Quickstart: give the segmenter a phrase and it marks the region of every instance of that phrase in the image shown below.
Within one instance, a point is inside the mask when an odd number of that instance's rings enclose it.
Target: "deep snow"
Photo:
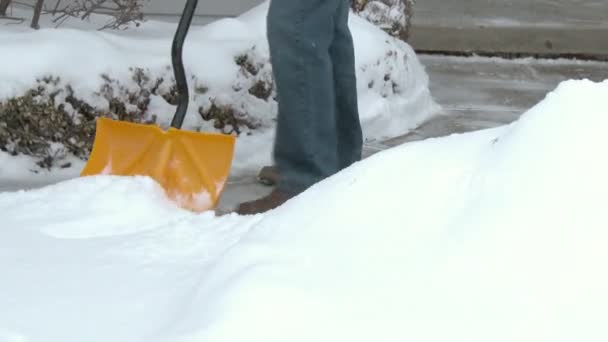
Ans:
[[[117,32],[96,30],[103,18],[96,15],[92,23],[73,21],[58,29],[52,28],[47,17],[42,30],[33,31],[21,25],[5,25],[0,32],[0,42],[3,51],[0,57],[0,101],[22,94],[36,84],[36,79],[50,74],[61,77],[59,87],[70,83],[76,96],[101,109],[108,108],[109,102],[97,93],[103,83],[102,74],[107,75],[129,88],[137,89],[137,84],[131,78],[130,67],[143,68],[155,76],[171,79],[170,48],[176,24],[148,21],[139,27]],[[198,112],[199,107],[208,108],[213,101],[221,105],[228,104],[251,115],[262,126],[251,131],[246,131],[238,138],[232,172],[234,176],[255,173],[261,167],[270,164],[276,113],[276,102],[263,100],[249,94],[248,90],[258,80],[270,80],[271,74],[265,30],[265,19],[268,1],[235,18],[222,19],[204,26],[193,26],[190,30],[184,46],[184,65],[190,83],[191,101],[183,128],[207,131],[215,130],[212,123],[202,120]],[[360,113],[366,141],[371,142],[404,134],[438,112],[439,107],[434,103],[428,88],[428,76],[413,50],[408,44],[391,37],[377,27],[357,16],[351,15],[350,24],[355,42]],[[162,126],[168,126],[175,109],[160,96],[152,94],[149,115],[157,115]],[[254,63],[264,65],[255,77],[247,76],[233,60],[246,52]],[[27,172],[36,166],[30,161],[30,168],[24,168],[22,163],[14,163],[15,172],[40,178]],[[72,160],[75,175],[84,165],[83,161]],[[66,176],[66,171],[54,169],[52,173]],[[0,168],[0,179],[11,177]],[[196,88],[207,87],[205,94],[196,93]],[[0,158],[8,160],[8,156],[0,150]],[[39,170],[42,175],[49,175],[45,170]],[[29,16],[21,12],[13,15]],[[57,105],[63,103],[60,96]]]
[[[312,341],[537,342],[606,341],[608,337],[608,277],[606,273],[608,228],[604,199],[608,190],[605,129],[608,125],[608,82],[567,81],[514,123],[503,127],[407,144],[376,154],[316,186],[275,211],[251,217],[196,215],[174,208],[147,178],[126,179],[107,177],[76,179],[34,191],[0,194],[0,212],[4,213],[0,233],[0,341],[48,342],[92,341]]]

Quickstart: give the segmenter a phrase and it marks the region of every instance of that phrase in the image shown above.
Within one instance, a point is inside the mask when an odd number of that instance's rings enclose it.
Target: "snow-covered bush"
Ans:
[[[409,33],[415,0],[354,0],[352,6],[355,13],[376,25],[391,35],[405,41],[409,38]]]
[[[177,92],[172,70],[167,66],[166,74],[154,75],[148,70],[140,68],[131,68],[132,76],[130,82],[121,81],[105,74],[101,74],[102,84],[98,91],[84,99],[78,98],[70,85],[63,82],[59,76],[49,76],[37,80],[37,86],[21,96],[0,102],[0,149],[13,155],[23,154],[36,157],[38,166],[48,168],[58,165],[68,153],[84,160],[88,158],[91,151],[95,134],[95,118],[101,116],[132,122],[147,124],[159,123],[156,113],[149,108],[152,96],[160,97],[170,105],[176,105]],[[248,129],[255,129],[258,125],[255,118],[232,104],[204,96],[208,89],[201,84],[193,89],[195,95],[201,95],[200,101],[195,100],[200,117],[215,129],[226,134],[240,133]],[[246,96],[272,102],[274,94],[272,81],[266,81],[267,77],[260,75],[260,66],[253,62],[250,54],[245,53],[236,57],[234,62],[241,67],[243,77],[250,79],[251,86],[247,89],[240,89],[243,83],[241,79],[236,80],[232,90]],[[94,105],[97,103],[105,103],[105,105]]]
[[[54,166],[64,158],[67,153],[83,159],[87,158],[91,150],[95,132],[95,118],[99,116],[108,116],[134,122],[143,122],[150,121],[144,114],[149,102],[150,89],[142,88],[136,92],[131,92],[107,76],[104,76],[104,83],[98,94],[108,99],[108,110],[100,110],[83,100],[76,97],[71,86],[62,82],[61,78],[53,76],[39,79],[35,88],[29,90],[22,96],[12,98],[0,103],[0,149],[13,155],[23,154],[36,157],[38,166],[48,168]]]

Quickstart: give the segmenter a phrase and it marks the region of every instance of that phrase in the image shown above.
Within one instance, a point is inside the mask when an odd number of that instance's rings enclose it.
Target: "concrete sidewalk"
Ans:
[[[569,55],[608,59],[608,22],[605,17],[608,12],[608,1],[602,0],[456,0],[449,1],[436,0],[416,1],[412,23],[410,44],[418,51],[436,52],[493,54],[562,56]]]

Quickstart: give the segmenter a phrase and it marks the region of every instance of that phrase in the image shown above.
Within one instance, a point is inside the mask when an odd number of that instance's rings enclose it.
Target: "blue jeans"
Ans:
[[[274,160],[280,175],[279,189],[292,192],[299,192],[347,167],[361,159],[362,145],[362,134],[358,110],[354,48],[351,33],[348,26],[350,0],[271,0],[267,21],[267,29],[271,61],[277,90],[278,112],[277,132],[274,148]]]

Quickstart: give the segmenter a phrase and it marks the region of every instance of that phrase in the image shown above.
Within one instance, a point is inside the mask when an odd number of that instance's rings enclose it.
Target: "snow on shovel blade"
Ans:
[[[89,159],[80,176],[102,175],[137,176],[149,176],[158,182],[165,190],[169,198],[183,208],[199,212],[215,208],[229,174],[234,151],[235,137],[230,135],[185,131],[171,128],[166,132],[156,125],[138,124],[113,120],[100,117],[97,121],[95,142]]]

